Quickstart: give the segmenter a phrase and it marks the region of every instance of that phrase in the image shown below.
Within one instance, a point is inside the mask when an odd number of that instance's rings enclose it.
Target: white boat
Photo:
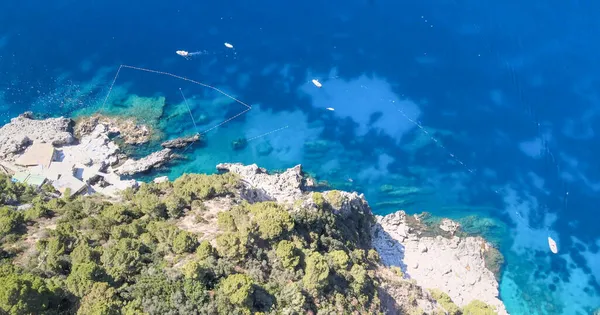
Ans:
[[[313,79],[312,82],[316,87],[321,88],[322,86],[322,85],[317,79]]]
[[[558,252],[558,250],[556,242],[549,236],[548,237],[548,241],[550,249],[554,254],[557,254]]]
[[[232,49],[234,46],[231,44],[227,42],[224,43],[225,47],[226,47],[230,49]]]
[[[179,50],[175,52],[177,53],[177,54],[184,57],[186,57],[190,54],[187,51]]]
[[[335,109],[331,107],[326,108],[327,110],[334,111]]]

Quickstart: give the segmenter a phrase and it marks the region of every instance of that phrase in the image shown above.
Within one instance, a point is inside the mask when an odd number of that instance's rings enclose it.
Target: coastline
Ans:
[[[486,254],[493,251],[493,246],[480,237],[460,236],[460,225],[454,221],[444,218],[437,227],[426,226],[418,215],[410,216],[401,210],[385,216],[375,216],[362,194],[334,190],[318,191],[313,180],[305,176],[300,165],[280,173],[271,174],[266,170],[255,165],[225,164],[215,166],[221,172],[231,172],[240,177],[243,184],[240,194],[248,202],[276,201],[294,207],[316,207],[321,199],[334,205],[334,211],[341,215],[351,214],[357,209],[373,218],[371,231],[372,245],[378,252],[382,263],[388,268],[397,267],[402,271],[401,279],[414,281],[424,291],[437,289],[449,295],[453,302],[462,307],[477,299],[495,307],[498,314],[508,314],[498,296],[498,281],[492,269],[486,265]],[[3,144],[0,148],[0,164],[12,171],[14,175],[21,173],[43,177],[63,195],[77,193],[84,195],[102,194],[115,200],[119,199],[120,191],[143,184],[135,180],[125,180],[120,177],[139,174],[164,165],[177,158],[176,150],[195,143],[199,138],[186,138],[168,140],[169,146],[138,160],[127,157],[114,139],[120,137],[136,145],[148,140],[148,128],[129,121],[125,122],[93,116],[77,125],[69,118],[50,118],[36,121],[31,113],[24,113],[0,129],[0,138]],[[20,161],[39,143],[50,144],[54,149],[49,165],[29,165]],[[435,309],[436,301],[427,293],[423,293],[425,298],[417,304],[426,311]],[[70,187],[81,187],[81,182],[85,188],[73,192]],[[402,298],[391,294],[397,304]],[[156,178],[155,182],[165,181],[165,178]],[[66,186],[70,191],[60,189]],[[394,287],[388,283],[387,288]]]

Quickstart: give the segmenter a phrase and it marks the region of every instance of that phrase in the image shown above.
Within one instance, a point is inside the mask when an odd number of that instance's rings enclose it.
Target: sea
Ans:
[[[203,140],[182,152],[183,159],[170,166],[139,177],[141,181],[164,175],[173,179],[185,173],[215,173],[218,162],[254,163],[274,172],[301,164],[306,172],[331,188],[363,192],[375,214],[383,215],[399,210],[457,219],[469,233],[485,235],[506,257],[500,278],[499,294],[510,314],[590,314],[600,306],[600,139],[596,132],[600,126],[600,2],[574,0],[486,1],[464,0],[407,0],[255,1],[115,1],[115,0],[0,1],[0,125],[28,110],[41,117],[89,115],[96,112],[135,118],[153,128],[156,136],[150,144],[126,149],[137,157],[157,149],[159,141],[200,133]],[[558,254],[550,252],[548,236],[558,242]]]

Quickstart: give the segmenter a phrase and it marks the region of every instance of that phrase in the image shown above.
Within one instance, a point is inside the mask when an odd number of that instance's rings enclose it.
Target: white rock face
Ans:
[[[5,159],[10,157],[14,154],[23,150],[31,143],[35,141],[50,143],[56,146],[60,146],[73,143],[75,139],[70,131],[71,120],[67,118],[52,118],[41,120],[34,120],[31,113],[26,113],[10,120],[12,121],[0,128],[0,159]]]
[[[438,237],[420,237],[406,222],[406,215],[402,210],[384,217],[376,216],[377,222],[373,229],[373,245],[380,255],[382,262],[389,266],[398,266],[412,279],[416,280],[419,285],[425,288],[437,288],[447,293],[457,305],[464,306],[473,300],[477,299],[496,307],[497,314],[508,314],[502,302],[498,298],[498,284],[493,273],[485,267],[483,253],[489,246],[482,237],[472,237],[460,238],[455,236],[451,238]],[[442,222],[441,229],[455,232],[458,228],[458,224],[447,219]]]
[[[300,165],[291,168],[282,173],[270,175],[264,168],[260,168],[255,164],[245,166],[239,163],[232,164],[228,163],[217,164],[217,169],[221,171],[228,171],[239,175],[245,185],[242,191],[242,197],[250,202],[271,201],[276,201],[282,203],[292,203],[302,197],[302,170]]]
[[[166,148],[160,151],[154,152],[147,156],[143,158],[138,160],[130,159],[126,160],[122,165],[115,169],[115,173],[119,175],[131,175],[147,171],[154,167],[160,166],[174,158],[171,149]]]
[[[96,126],[93,132],[82,137],[78,145],[68,146],[62,148],[62,152],[66,159],[72,159],[74,163],[80,163],[84,165],[98,164],[104,166],[111,165],[117,162],[118,160],[119,147],[109,139],[107,127],[101,124]]]

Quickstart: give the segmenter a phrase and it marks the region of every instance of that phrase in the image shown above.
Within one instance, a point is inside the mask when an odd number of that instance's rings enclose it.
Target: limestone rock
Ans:
[[[158,184],[169,181],[169,178],[166,176],[162,176],[154,178],[153,182]]]
[[[460,229],[460,225],[459,223],[449,219],[445,218],[446,219],[442,219],[439,228],[450,233],[453,235],[454,234]]]
[[[160,144],[164,148],[182,148],[201,139],[200,134],[195,134],[195,135],[187,137],[182,137],[171,140],[166,141]]]
[[[156,167],[160,166],[173,159],[174,157],[172,150],[167,148],[160,151],[155,152],[139,160],[129,159],[123,164],[116,169],[115,168],[115,173],[119,175],[132,175],[144,172]]]
[[[228,163],[217,164],[218,171],[227,171],[239,175],[242,180],[244,187],[241,193],[243,198],[250,202],[271,201],[275,200],[282,203],[292,203],[302,197],[303,190],[302,181],[302,169],[300,165],[291,168],[282,173],[270,175],[264,168],[260,168],[255,164],[245,166],[239,163],[232,164]]]
[[[104,125],[98,124],[92,132],[82,137],[79,144],[74,146],[69,146],[63,147],[60,154],[67,157],[65,162],[79,163],[85,165],[97,164],[102,165],[101,170],[106,166],[113,165],[118,162],[119,147],[108,138],[108,128]]]
[[[383,217],[376,215],[377,223],[373,229],[373,246],[379,253],[382,262],[388,266],[399,266],[412,279],[416,280],[417,284],[425,288],[437,288],[447,293],[458,306],[464,306],[473,300],[477,299],[496,307],[498,314],[507,314],[504,304],[498,298],[498,283],[493,273],[486,268],[482,249],[489,245],[482,237],[458,237],[446,238],[441,236],[433,237],[421,237],[412,232],[407,221],[407,215],[402,210]],[[442,220],[440,229],[453,233],[458,230],[459,225],[451,220]]]
[[[52,144],[56,146],[61,146],[74,143],[75,139],[71,133],[71,120],[63,117],[40,120],[32,119],[32,113],[28,112],[13,119],[7,124],[0,128],[0,158],[4,159],[11,157],[15,154],[23,150],[34,141],[38,141]]]
[[[152,133],[149,127],[144,125],[140,125],[132,118],[110,117],[96,114],[98,115],[89,116],[79,120],[75,126],[74,132],[78,137],[82,137],[94,131],[97,125],[105,125],[109,134],[119,134],[120,136],[126,144],[142,144],[149,141]]]
[[[481,249],[490,246],[482,237],[469,237],[461,238],[456,236],[449,238],[440,236],[432,237],[422,237],[418,235],[416,230],[412,230],[407,221],[407,216],[402,210],[386,216],[376,216],[377,222],[372,229],[372,240],[373,246],[378,252],[383,263],[388,266],[398,266],[412,279],[416,280],[417,284],[425,288],[437,288],[447,293],[458,306],[464,306],[473,300],[478,299],[497,308],[498,314],[507,314],[504,305],[499,298],[498,283],[492,271],[487,270]],[[442,222],[440,229],[455,232],[459,226],[448,220]]]

